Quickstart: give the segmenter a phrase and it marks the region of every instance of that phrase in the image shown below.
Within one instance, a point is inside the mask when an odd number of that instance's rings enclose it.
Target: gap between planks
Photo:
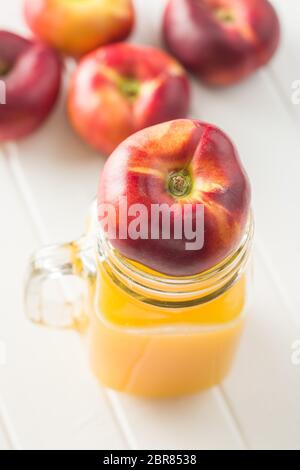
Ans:
[[[12,422],[11,421],[3,401],[2,397],[0,395],[0,437],[4,436],[4,445],[5,450],[22,450],[16,433]]]
[[[277,289],[283,302],[291,316],[294,323],[297,328],[300,328],[300,323],[299,314],[296,307],[289,294],[288,291],[284,286],[284,282],[281,282],[280,274],[273,261],[264,248],[264,243],[256,236],[256,249],[264,265],[267,270],[274,285]],[[292,108],[291,104],[273,70],[271,66],[264,70],[263,71],[267,80],[272,87],[286,111],[286,113],[295,129],[297,137],[300,147],[300,140],[298,132],[299,128],[298,115],[290,108]]]

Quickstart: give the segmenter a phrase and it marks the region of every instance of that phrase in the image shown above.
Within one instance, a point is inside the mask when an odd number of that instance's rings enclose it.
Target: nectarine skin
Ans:
[[[79,56],[89,52],[100,46],[126,39],[131,32],[134,25],[135,18],[135,14],[132,0],[78,0],[74,1],[66,0],[24,0],[24,12],[27,23],[36,36],[50,45],[56,48],[63,53],[75,56]]]
[[[39,127],[45,120],[55,104],[60,91],[62,65],[58,54],[46,45],[38,42],[28,40],[22,37],[7,31],[0,31],[0,78],[4,85],[5,103],[0,105],[0,142],[21,138],[27,136]]]
[[[268,0],[169,0],[165,12],[163,26],[164,37],[167,45],[172,54],[191,71],[197,75],[205,82],[211,85],[230,85],[248,76],[271,59],[278,46],[280,35],[280,27],[277,15],[273,7]]]
[[[82,59],[71,81],[68,100],[68,109],[71,122],[81,137],[92,146],[104,154],[110,154],[126,137],[141,129],[165,121],[186,117],[189,107],[190,91],[188,77],[180,64],[166,53],[156,48],[123,43],[113,45],[102,47]]]
[[[107,161],[100,180],[98,195],[99,221],[104,226],[103,204],[108,204],[114,207],[117,215],[115,225],[108,235],[113,246],[123,255],[154,270],[170,276],[188,276],[195,275],[215,266],[233,253],[240,243],[246,228],[250,209],[250,188],[247,176],[240,162],[238,154],[232,142],[224,132],[212,125],[192,120],[175,120],[145,129],[131,136],[114,151]],[[171,239],[163,239],[162,221],[158,225],[159,239],[131,239],[126,226],[128,238],[120,235],[124,228],[119,225],[120,201],[125,197],[129,208],[135,204],[141,204],[146,207],[150,219],[152,204],[165,204],[170,207],[177,202],[179,209],[171,219]],[[186,204],[192,204],[192,223],[196,228],[196,207],[201,204],[204,208],[204,244],[201,249],[190,251],[186,249],[187,238],[183,235],[182,240],[172,237],[176,221]],[[188,179],[187,187],[178,186],[179,191],[184,188],[185,194],[180,197],[170,190],[170,175],[185,173]],[[148,220],[148,226],[153,228],[154,220]],[[134,218],[128,216],[128,226]],[[109,236],[115,231],[116,237]],[[113,217],[109,223],[115,223]]]

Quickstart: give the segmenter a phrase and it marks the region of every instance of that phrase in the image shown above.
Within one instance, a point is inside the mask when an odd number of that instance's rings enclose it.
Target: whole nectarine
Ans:
[[[134,8],[131,0],[33,0],[25,0],[24,7],[25,17],[29,26],[37,37],[66,54],[77,56],[84,54],[98,47],[112,42],[124,40],[130,33],[134,24]]]
[[[62,65],[58,54],[46,45],[39,42],[28,40],[18,35],[5,31],[0,31],[0,70],[1,90],[2,94],[0,108],[0,142],[20,138],[29,134],[39,127],[47,117],[56,102],[60,89]]]
[[[97,149],[105,154],[110,154],[126,137],[141,129],[165,121],[187,116],[190,95],[188,78],[182,66],[165,52],[155,48],[130,44],[120,43],[113,45],[102,47],[82,59],[71,81],[68,102],[68,108],[70,119],[75,129],[84,140]]]
[[[238,247],[244,234],[249,216],[250,204],[250,189],[248,179],[239,159],[237,151],[227,135],[213,125],[191,120],[176,120],[148,128],[131,136],[114,151],[107,161],[100,180],[98,196],[98,214],[99,220],[111,243],[122,255],[154,270],[172,276],[192,276],[213,267],[232,254]]]
[[[205,82],[212,85],[228,85],[239,81],[252,73],[270,60],[277,48],[279,42],[280,28],[277,15],[273,7],[268,0],[169,0],[165,11],[163,29],[166,43],[170,51],[190,70],[196,74]]]

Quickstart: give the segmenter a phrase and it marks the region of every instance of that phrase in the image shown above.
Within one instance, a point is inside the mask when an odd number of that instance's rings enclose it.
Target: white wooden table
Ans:
[[[300,106],[292,103],[292,82],[300,78],[300,6],[297,0],[273,0],[281,17],[283,32],[281,49],[271,65],[240,85],[224,90],[210,90],[194,82],[192,117],[202,118],[221,126],[234,138],[252,181],[256,228],[254,291],[253,307],[234,368],[228,379],[219,387],[193,397],[164,401],[139,400],[102,389],[88,370],[86,354],[77,333],[49,331],[31,325],[25,320],[22,304],[23,277],[28,255],[42,244],[72,239],[81,233],[87,208],[95,193],[103,159],[88,149],[71,131],[65,117],[64,98],[46,125],[31,138],[3,150],[0,160],[0,356],[7,355],[0,362],[0,449],[262,449],[300,449],[300,366],[292,363],[293,342],[300,340],[300,214]],[[160,17],[165,0],[136,0],[139,19],[132,41],[159,45]],[[21,0],[11,0],[1,7],[1,27],[26,32],[21,13]]]

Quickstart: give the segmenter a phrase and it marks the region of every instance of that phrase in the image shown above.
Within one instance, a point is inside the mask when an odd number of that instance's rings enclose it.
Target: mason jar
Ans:
[[[27,317],[37,324],[58,328],[75,329],[85,338],[92,370],[101,383],[105,386],[118,391],[145,397],[168,397],[194,393],[220,383],[230,371],[249,309],[251,276],[249,264],[253,233],[253,223],[251,215],[242,240],[236,251],[217,265],[207,271],[191,277],[170,277],[150,270],[124,257],[111,246],[97,222],[96,204],[91,212],[86,234],[77,241],[62,245],[54,245],[43,248],[33,255],[30,264],[25,293],[25,304]]]

